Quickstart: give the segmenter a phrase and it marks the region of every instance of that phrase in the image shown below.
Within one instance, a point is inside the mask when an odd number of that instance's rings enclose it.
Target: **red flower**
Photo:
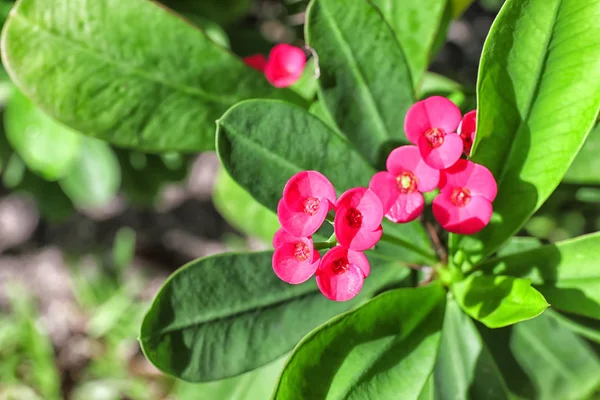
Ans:
[[[467,113],[462,120],[457,130],[457,132],[463,140],[464,146],[464,152],[467,157],[470,155],[471,149],[475,138],[476,128],[476,117],[478,111],[474,110]]]
[[[397,148],[390,153],[386,163],[387,172],[378,172],[372,178],[369,184],[369,188],[378,195],[382,203],[385,216],[393,222],[400,223],[412,221],[420,215],[424,207],[424,199],[422,193],[435,189],[439,181],[440,171],[431,167],[424,162],[416,146],[403,146]]]
[[[378,196],[372,191],[366,188],[359,187],[351,189],[342,194],[338,200],[335,207],[336,213],[334,224],[334,229],[338,243],[343,246],[353,250],[365,250],[374,246],[381,237],[382,233],[381,223],[383,218],[383,210],[381,202]]]
[[[267,80],[274,86],[280,88],[288,87],[295,83],[302,76],[306,63],[306,56],[303,50],[300,48],[286,44],[277,44],[271,51],[266,65],[264,70]]]
[[[292,236],[281,228],[275,235],[273,239],[273,243],[275,250],[272,260],[273,270],[280,279],[291,284],[298,284],[304,282],[314,275],[318,267],[320,254],[314,248],[312,238],[308,237],[301,238]]]
[[[433,212],[435,217],[442,226],[450,232],[467,235],[476,233],[482,229],[489,223],[492,213],[492,205],[497,193],[497,184],[491,172],[485,167],[467,160],[459,160],[454,166],[442,172],[440,180],[440,193],[433,201]]]
[[[341,246],[336,246],[328,251],[323,257],[316,274],[316,278],[317,284],[322,293],[328,298],[335,301],[346,301],[356,296],[362,288],[365,278],[370,274],[370,266],[366,256],[361,252],[351,250]]]
[[[261,72],[264,72],[267,63],[267,59],[266,58],[263,54],[256,54],[254,55],[248,56],[244,58],[243,57],[243,62],[250,67],[257,70]]]

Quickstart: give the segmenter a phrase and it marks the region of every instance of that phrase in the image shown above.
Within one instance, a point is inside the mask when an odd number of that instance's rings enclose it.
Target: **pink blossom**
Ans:
[[[349,190],[342,194],[338,200],[335,207],[336,213],[334,223],[334,229],[338,243],[343,246],[353,250],[365,250],[374,246],[381,237],[382,233],[381,223],[383,218],[383,210],[381,202],[378,196],[372,191],[366,188],[358,187]]]
[[[320,254],[314,248],[313,242],[311,237],[294,237],[281,228],[275,235],[273,239],[275,250],[272,259],[273,270],[280,279],[291,284],[298,284],[304,282],[314,275],[318,267]]]
[[[256,54],[254,55],[248,56],[244,58],[243,57],[243,62],[250,67],[257,70],[261,72],[264,72],[267,63],[267,59],[266,58],[263,54]]]
[[[441,173],[440,182],[440,194],[434,199],[432,207],[434,216],[443,227],[450,232],[467,235],[476,233],[485,227],[490,221],[492,214],[492,205],[497,193],[497,185],[493,175],[486,167],[467,160],[461,159],[455,165]]]
[[[467,157],[470,155],[471,149],[475,138],[476,126],[476,117],[478,111],[474,110],[467,113],[462,120],[457,130],[457,132],[463,140],[464,146],[464,152]]]
[[[342,246],[336,246],[328,251],[322,259],[316,274],[316,278],[317,284],[322,293],[328,298],[335,301],[346,301],[356,296],[362,288],[365,278],[370,274],[370,266],[366,256],[361,252],[348,249]]]
[[[435,189],[438,184],[440,176],[440,171],[431,167],[422,159],[419,150],[416,146],[401,146],[392,151],[388,157],[386,164],[387,171],[375,173],[369,184],[369,188],[378,195],[382,203],[385,216],[392,221],[398,223],[404,223],[416,219],[424,209],[424,199],[422,193]]]
[[[306,56],[303,50],[300,48],[286,44],[277,44],[271,51],[264,71],[267,79],[273,86],[280,88],[288,87],[295,83],[301,77],[306,64]]]
[[[328,213],[334,206],[336,199],[336,195],[334,187],[326,177],[317,171],[301,171],[290,178],[286,184],[283,191],[283,197],[279,203],[277,211],[280,224],[290,234],[296,237],[306,237],[311,235],[317,231],[324,221]]]
[[[453,165],[461,157],[463,150],[463,141],[455,132],[461,120],[461,114],[459,108],[448,99],[437,95],[416,103],[408,110],[405,120],[405,130],[408,140],[417,145],[425,162],[432,167],[438,169],[444,169]]]

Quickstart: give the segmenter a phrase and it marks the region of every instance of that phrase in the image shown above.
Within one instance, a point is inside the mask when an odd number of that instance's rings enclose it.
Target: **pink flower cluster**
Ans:
[[[454,233],[469,235],[478,232],[488,224],[492,215],[492,204],[497,192],[496,182],[492,174],[486,167],[460,157],[464,154],[469,156],[475,133],[476,110],[469,112],[463,118],[458,107],[446,98],[435,96],[414,104],[407,113],[405,121],[405,131],[409,140],[417,146],[401,146],[392,151],[386,162],[386,171],[375,173],[368,187],[380,197],[386,217],[395,223],[405,223],[418,218],[424,209],[424,193],[439,187],[441,193],[435,197],[432,207],[434,216],[443,228]]]
[[[274,86],[278,88],[284,88],[290,86],[300,79],[304,70],[306,63],[306,55],[302,49],[288,44],[278,44],[271,49],[268,59],[262,54],[256,54],[243,59],[245,64],[265,74],[266,79]]]
[[[282,227],[273,238],[274,253],[272,262],[274,271],[281,280],[293,284],[299,284],[311,278],[315,273],[318,287],[327,298],[337,301],[346,301],[357,295],[362,288],[364,280],[370,273],[370,265],[363,251],[372,247],[378,242],[382,235],[383,208],[379,197],[369,189],[360,187],[348,190],[337,199],[335,189],[328,179],[317,171],[302,171],[293,176],[284,187],[283,196],[278,205],[277,215]],[[332,209],[335,213],[334,230],[338,245],[332,248],[321,258],[313,243],[312,236],[321,226]]]

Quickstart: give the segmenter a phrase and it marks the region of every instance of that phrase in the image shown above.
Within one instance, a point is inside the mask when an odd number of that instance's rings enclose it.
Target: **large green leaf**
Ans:
[[[440,340],[445,304],[445,292],[440,284],[436,283],[426,287],[394,290],[381,295],[359,308],[335,318],[313,331],[300,342],[284,368],[273,397],[278,400],[293,399],[389,399],[393,398],[417,399],[433,369]]]
[[[366,186],[375,171],[359,154],[354,146],[341,136],[332,131],[320,120],[303,109],[280,101],[256,100],[248,100],[240,103],[231,108],[217,123],[217,152],[228,174],[258,201],[272,210],[276,210],[284,185],[290,177],[301,170],[317,170],[324,174],[335,186],[339,193],[356,186]]]
[[[498,195],[494,203],[495,213],[489,226],[474,236],[457,238],[460,243],[452,242],[454,250],[458,247],[465,249],[471,264],[496,250],[509,237],[515,234],[556,188],[595,122],[600,106],[600,43],[597,39],[600,35],[600,3],[596,0],[508,0],[495,21],[483,50],[478,83],[478,127],[472,155],[473,161],[486,165],[496,177],[499,186]]]
[[[289,352],[304,335],[333,316],[347,310],[378,292],[384,286],[398,284],[407,274],[406,270],[397,264],[373,265],[373,270],[359,296],[351,301],[340,303],[328,300],[319,291],[314,280],[300,285],[290,285],[279,280],[272,270],[271,263],[272,252],[218,255],[197,260],[183,267],[167,281],[155,299],[142,324],[140,341],[146,356],[162,371],[188,381],[211,381],[237,375],[261,366]]]
[[[15,90],[6,107],[4,118],[5,133],[8,140],[12,146],[31,170],[48,180],[55,180],[67,174],[79,154],[81,142],[81,135],[58,123],[42,112],[21,93]]]
[[[447,5],[447,0],[398,1],[394,0],[372,0],[373,4],[378,7],[385,20],[393,30],[398,41],[407,56],[407,62],[410,70],[414,85],[419,82],[423,73],[427,68],[436,36],[442,27],[444,20],[444,16]]]
[[[3,61],[15,83],[44,110],[59,121],[83,133],[99,137],[118,145],[151,151],[177,150],[194,151],[214,148],[214,121],[230,106],[243,99],[255,97],[282,97],[298,99],[292,92],[271,87],[260,73],[248,67],[237,57],[212,41],[201,31],[152,1],[142,0],[58,0],[50,2],[43,0],[19,0],[4,28],[2,37]]]
[[[216,180],[213,195],[213,203],[221,215],[226,221],[237,229],[246,234],[257,236],[267,243],[270,243],[275,233],[281,227],[275,213],[253,199],[252,196],[241,187],[223,170],[221,170]]]
[[[383,165],[389,151],[400,143],[406,141],[403,129],[405,112],[416,100],[406,59],[393,32],[375,7],[365,0],[314,0],[309,7],[306,31],[307,42],[318,52],[321,71],[319,82],[319,94],[339,127],[373,165]]]
[[[61,179],[59,183],[65,193],[75,205],[85,208],[101,207],[109,203],[117,195],[121,180],[121,174],[119,162],[114,152],[108,144],[97,139],[82,136],[82,141],[79,155],[73,164],[70,173]]]
[[[583,146],[571,165],[564,177],[563,182],[579,184],[600,184],[600,123],[589,134]]]
[[[600,233],[595,233],[577,238],[500,258],[493,259],[481,265],[481,269],[488,272],[530,279],[534,287],[539,290],[553,307],[568,312],[600,320],[600,270],[599,266],[600,254]]]
[[[492,400],[507,400],[511,398],[500,371],[491,355],[490,350],[482,340],[472,320],[462,312],[457,303],[450,298],[447,304],[443,327],[441,344],[431,384],[425,388],[421,398],[426,399],[453,400],[457,399]],[[426,394],[431,394],[427,398]]]
[[[496,328],[509,325],[538,316],[549,306],[543,296],[531,286],[531,281],[507,276],[489,276],[473,274],[463,280],[452,284],[451,288],[454,295],[464,312],[491,328]]]

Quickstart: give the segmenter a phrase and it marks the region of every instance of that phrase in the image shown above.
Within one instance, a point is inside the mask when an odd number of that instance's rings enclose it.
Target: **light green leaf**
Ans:
[[[309,107],[309,113],[319,118],[323,122],[332,130],[339,132],[339,129],[336,124],[329,112],[325,106],[322,101],[316,101]]]
[[[79,156],[72,166],[70,173],[59,181],[60,186],[75,205],[84,208],[93,208],[107,205],[116,195],[120,185],[121,179],[119,162],[114,152],[108,144],[93,138],[83,137]]]
[[[435,396],[423,397],[427,394],[422,392],[422,399],[452,400],[463,399],[507,400],[511,397],[499,369],[491,355],[490,350],[480,336],[472,320],[462,312],[459,306],[453,299],[449,299],[447,303],[443,326],[442,339],[432,381],[433,388],[426,388],[427,393],[435,392]]]
[[[48,180],[55,180],[67,174],[78,156],[81,144],[81,135],[63,125],[58,123],[42,112],[28,99],[15,89],[7,105],[4,116],[4,122],[6,137],[12,146],[31,170]]]
[[[600,35],[600,3],[596,0],[508,0],[505,4],[492,27],[483,51],[478,82],[478,124],[472,159],[488,167],[497,179],[499,188],[494,205],[495,213],[490,224],[478,234],[453,240],[453,253],[458,248],[466,249],[471,264],[492,253],[511,236],[515,234],[556,188],[595,122],[600,106],[600,43],[597,39]]]
[[[453,18],[457,18],[461,16],[464,12],[473,2],[473,0],[449,0],[450,8],[451,6],[452,16]]]
[[[382,15],[394,32],[397,40],[407,56],[407,62],[410,70],[414,86],[420,81],[423,73],[427,68],[437,34],[443,27],[447,0],[398,1],[394,0],[372,0],[373,4],[378,7]]]
[[[488,276],[473,274],[463,280],[452,284],[451,289],[457,301],[465,313],[492,329],[509,325],[538,316],[548,307],[546,300],[537,290],[532,287],[529,280],[504,276]]]
[[[550,316],[572,332],[582,337],[595,342],[600,343],[600,321],[571,314],[559,312],[550,309],[546,311],[546,315]]]
[[[213,200],[215,207],[226,221],[241,232],[258,237],[267,243],[271,243],[274,233],[281,227],[275,213],[256,201],[252,196],[241,187],[222,169],[218,176],[214,187]]]
[[[534,237],[524,236],[516,236],[511,238],[508,242],[499,249],[496,255],[499,257],[507,256],[513,254],[522,252],[540,247],[541,243],[539,239]]]
[[[481,265],[482,270],[490,273],[507,275],[530,279],[534,287],[540,291],[554,308],[564,311],[600,320],[600,269],[597,264],[600,257],[600,233],[595,233],[516,254],[491,260]]]
[[[229,107],[240,100],[256,97],[275,97],[301,101],[293,92],[272,88],[262,74],[244,65],[242,60],[208,38],[203,32],[152,1],[142,0],[58,0],[51,2],[44,0],[19,0],[5,25],[2,36],[3,62],[16,85],[42,109],[59,121],[83,133],[101,138],[117,145],[150,151],[200,151],[214,148],[214,121]]]
[[[272,252],[224,254],[196,260],[183,267],[170,277],[155,299],[142,324],[140,339],[143,350],[148,359],[162,371],[188,381],[209,381],[234,376],[264,365],[289,352],[304,335],[330,318],[353,307],[358,303],[372,296],[385,286],[397,284],[407,276],[407,271],[396,264],[372,265],[378,270],[367,279],[359,296],[351,301],[340,303],[328,300],[319,291],[314,280],[300,285],[290,285],[279,280],[271,268]]]
[[[600,123],[591,131],[579,153],[577,155],[563,179],[563,182],[578,184],[600,184],[600,158],[598,155],[600,152]]]
[[[434,366],[440,340],[445,304],[445,292],[440,284],[433,284],[422,288],[400,289],[386,292],[357,309],[332,319],[306,336],[297,346],[284,368],[273,397],[278,400],[295,399],[389,399],[393,398],[416,399],[422,390]]]
[[[406,59],[392,31],[377,9],[365,0],[355,0],[350,3],[346,0],[314,0],[309,7],[307,19],[306,34],[307,41],[318,53],[321,72],[319,82],[319,96],[342,131],[373,165],[383,165],[389,152],[400,143],[406,142],[403,128],[405,112],[416,100]]]

